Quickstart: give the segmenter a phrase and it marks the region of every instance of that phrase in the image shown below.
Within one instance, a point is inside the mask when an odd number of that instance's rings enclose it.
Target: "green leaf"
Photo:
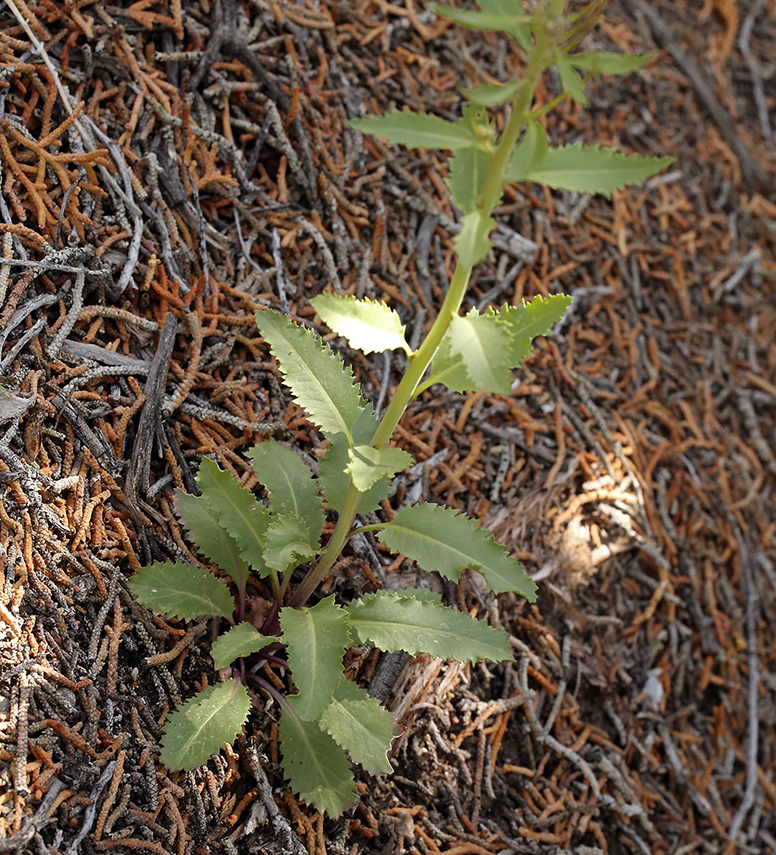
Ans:
[[[324,522],[324,514],[319,493],[319,486],[310,469],[301,457],[289,447],[282,445],[273,438],[249,449],[247,456],[252,460],[253,468],[259,481],[269,492],[269,510],[274,514],[293,514],[306,522],[310,532],[309,546],[317,549]]]
[[[165,726],[160,761],[171,771],[190,770],[207,762],[211,755],[219,752],[225,745],[233,742],[246,722],[250,706],[250,700],[246,688],[238,681],[230,680],[224,683],[210,686],[187,702],[170,716]]]
[[[332,701],[320,718],[320,727],[331,735],[340,747],[346,750],[352,759],[372,774],[387,773],[393,771],[386,754],[398,729],[390,713],[376,700],[368,696],[366,692],[348,679],[343,679],[338,686]]]
[[[195,497],[177,489],[176,494],[176,508],[181,517],[191,539],[200,551],[208,560],[217,565],[233,579],[240,590],[244,589],[249,570],[248,564],[242,558],[240,549],[236,541],[221,524],[219,517],[204,497]]]
[[[558,71],[564,88],[569,94],[573,100],[583,106],[588,106],[588,100],[584,92],[584,85],[565,56],[561,53],[557,52],[554,58],[554,63]]]
[[[313,537],[309,526],[306,521],[294,514],[284,514],[273,519],[268,526],[264,540],[264,558],[268,566],[278,573],[283,573],[291,566],[311,559],[316,553],[316,549],[311,544]]]
[[[550,187],[584,193],[599,193],[610,198],[613,191],[629,184],[639,183],[675,162],[673,157],[644,157],[623,154],[615,149],[576,144],[548,150],[542,161],[528,176],[530,180]]]
[[[537,296],[528,304],[523,299],[518,306],[503,306],[497,314],[510,337],[509,352],[509,362],[512,367],[518,367],[524,358],[530,354],[532,340],[539,335],[545,336],[550,333],[553,325],[561,319],[573,301],[571,297],[566,295],[553,295],[547,298]]]
[[[329,507],[334,510],[339,510],[343,505],[351,478],[346,470],[350,463],[348,440],[342,433],[329,437],[331,445],[319,462],[319,484]],[[370,402],[353,430],[353,440],[358,445],[370,444],[377,426],[374,420],[374,410]],[[379,503],[389,495],[390,487],[387,480],[378,480],[362,497],[359,507],[359,513],[366,514],[379,507]]]
[[[421,602],[400,592],[383,590],[355,601],[348,607],[351,617],[351,626],[362,643],[370,643],[383,650],[404,650],[411,655],[426,653],[436,657],[474,663],[482,659],[498,661],[510,659],[512,655],[508,637],[504,632],[466,614],[432,602]]]
[[[321,294],[309,301],[327,326],[339,335],[345,337],[353,348],[361,350],[366,354],[396,349],[401,349],[410,354],[410,349],[405,340],[405,328],[398,313],[384,303],[365,299],[361,300],[353,296],[340,296],[332,294]]]
[[[577,68],[597,74],[619,75],[626,74],[639,70],[650,62],[654,57],[656,53],[648,53],[635,55],[592,52],[566,56],[567,62]]]
[[[486,84],[470,88],[459,87],[461,94],[469,101],[482,106],[491,107],[495,107],[507,102],[517,93],[524,83],[523,79],[508,82],[503,84]]]
[[[526,19],[525,13],[518,3],[510,0],[493,0],[489,1],[479,3],[483,11],[464,10],[453,8],[436,3],[427,3],[427,8],[465,28],[477,31],[505,32],[513,36],[523,48],[527,48],[531,42],[531,28]]]
[[[306,721],[296,714],[296,695],[286,698],[291,710],[284,709],[280,720],[279,731],[280,744],[283,757],[282,766],[292,790],[322,813],[326,812],[334,819],[355,803],[356,789],[349,760],[344,752],[329,734],[322,732],[316,721]]]
[[[281,641],[280,637],[263,635],[248,622],[240,622],[218,638],[212,646],[211,653],[216,669],[225,668],[237,659],[258,652],[270,644]]]
[[[267,576],[268,570],[263,558],[263,537],[269,522],[269,515],[253,493],[243,488],[231,473],[221,469],[214,461],[203,457],[197,479],[203,498],[217,516],[220,526],[228,532],[237,544],[240,557],[249,564],[259,577]]]
[[[451,357],[462,359],[465,370],[472,383],[467,388],[509,395],[511,392],[512,376],[511,366],[507,359],[508,353],[509,336],[498,322],[496,314],[489,308],[482,316],[473,308],[467,315],[454,317],[448,332]]]
[[[506,183],[528,180],[533,170],[537,168],[544,158],[548,149],[545,133],[541,125],[535,121],[528,121],[524,135],[513,154],[506,171],[505,178]]]
[[[417,562],[421,568],[429,572],[436,572],[457,582],[461,571],[470,568],[482,573],[490,590],[496,593],[515,591],[534,602],[536,586],[526,574],[524,568],[496,542],[492,534],[479,528],[474,520],[449,508],[428,502],[403,509],[377,533],[378,539],[392,550]]]
[[[482,144],[480,138],[463,125],[447,121],[437,116],[406,111],[395,111],[382,116],[371,116],[366,118],[351,120],[348,123],[353,129],[386,139],[390,144],[400,144],[410,148],[443,149],[453,150]]]
[[[462,220],[463,229],[453,240],[454,247],[459,261],[463,266],[471,268],[480,261],[485,258],[492,245],[488,237],[491,231],[495,228],[496,224],[494,220],[479,210],[476,210],[465,214]]]
[[[476,210],[477,202],[483,193],[492,157],[490,153],[477,148],[460,149],[449,161],[449,175],[446,182],[451,194],[453,202],[465,213],[470,213]]]
[[[128,586],[141,604],[160,613],[183,620],[218,616],[230,619],[234,611],[234,600],[226,583],[214,575],[209,569],[181,563],[163,562],[140,568],[128,582]]]
[[[333,594],[312,607],[297,609],[283,608],[280,613],[280,623],[287,646],[287,654],[294,681],[299,691],[295,705],[296,713],[305,720],[317,719],[330,703],[339,681],[343,679],[342,660],[346,648],[350,642],[347,612],[335,603]]]
[[[368,445],[358,445],[348,451],[350,460],[347,470],[352,477],[356,488],[361,492],[365,492],[376,482],[383,478],[388,478],[412,464],[412,456],[407,452],[397,448],[376,449]]]
[[[270,310],[256,312],[256,322],[263,337],[269,344],[295,400],[308,412],[310,418],[326,434],[344,433],[352,444],[351,431],[364,409],[360,393],[354,383],[352,369],[344,366],[336,354],[327,346],[323,344],[315,333],[297,325],[288,318]]]

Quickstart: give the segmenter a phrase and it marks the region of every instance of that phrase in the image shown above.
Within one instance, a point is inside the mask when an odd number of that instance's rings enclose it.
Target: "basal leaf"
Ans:
[[[279,731],[283,770],[289,781],[292,790],[322,813],[326,811],[333,819],[355,803],[356,789],[349,760],[344,752],[329,734],[322,732],[316,721],[307,721],[294,714],[296,707],[296,695],[286,698],[292,710],[284,710],[280,719]]]
[[[635,55],[591,52],[566,56],[568,63],[577,68],[597,74],[617,75],[630,73],[640,69],[649,63],[654,57],[655,53],[648,53]]]
[[[327,346],[323,344],[315,333],[299,326],[288,318],[270,310],[256,312],[256,322],[263,337],[269,344],[295,400],[307,411],[311,420],[326,434],[344,433],[352,443],[351,430],[364,409],[360,393],[354,383],[352,369],[344,366],[336,354]]]
[[[528,304],[524,300],[517,306],[504,306],[498,311],[497,316],[509,334],[509,362],[512,367],[518,367],[524,358],[530,354],[532,341],[536,336],[549,334],[554,324],[560,320],[572,302],[572,297],[565,295],[553,295],[547,298],[537,296]]]
[[[514,96],[524,83],[523,79],[508,82],[503,84],[487,84],[478,86],[471,88],[460,87],[461,94],[469,101],[482,106],[493,107],[498,106],[507,102]]]
[[[310,546],[317,550],[324,520],[324,514],[319,493],[319,486],[310,469],[301,457],[289,447],[282,445],[273,438],[249,449],[247,455],[252,460],[253,468],[259,481],[269,492],[269,511],[275,514],[293,514],[306,522],[310,531]]]
[[[249,571],[249,566],[241,555],[241,551],[236,541],[221,524],[219,516],[213,509],[204,497],[195,497],[177,489],[176,494],[176,508],[182,519],[191,539],[205,557],[229,575],[235,582],[240,590],[244,590],[245,584]]]
[[[347,612],[335,603],[333,594],[312,607],[297,609],[284,608],[280,613],[280,623],[287,646],[287,654],[294,681],[299,691],[295,704],[296,713],[305,720],[317,719],[330,703],[339,681],[343,679],[342,660],[346,648],[350,642]]]
[[[400,592],[383,590],[355,601],[347,608],[351,617],[351,626],[361,643],[370,643],[383,650],[404,650],[411,655],[425,653],[441,658],[450,658],[465,662],[474,662],[484,659],[499,661],[510,659],[512,655],[508,637],[504,632],[466,614],[432,602],[421,602]]]
[[[478,136],[462,125],[447,121],[437,116],[406,111],[395,111],[382,116],[372,116],[361,119],[350,120],[348,124],[355,130],[383,138],[392,144],[400,144],[411,148],[422,147],[428,149],[448,149],[453,150],[482,144]]]
[[[506,171],[505,179],[508,183],[527,180],[531,174],[542,162],[548,149],[545,133],[541,125],[535,121],[528,121],[524,135],[513,154]]]
[[[342,679],[330,704],[320,718],[320,728],[331,735],[340,747],[346,750],[352,759],[372,774],[392,772],[392,768],[387,756],[391,741],[398,729],[390,713],[376,700],[368,696],[366,692],[348,679]]]
[[[557,52],[554,59],[554,63],[560,76],[563,87],[569,94],[573,100],[582,106],[588,106],[588,100],[584,92],[584,85],[577,75],[572,65],[562,53]]]
[[[171,715],[165,726],[160,759],[163,765],[172,771],[184,770],[188,771],[207,762],[211,755],[219,752],[225,745],[233,742],[246,722],[250,706],[250,700],[246,688],[237,681],[229,681],[211,686],[192,698]]]
[[[639,183],[675,162],[673,157],[644,157],[623,154],[615,149],[576,144],[548,150],[541,162],[527,177],[531,181],[551,187],[583,193],[599,193],[610,198],[613,191],[629,184]]]
[[[269,644],[281,641],[280,637],[262,635],[249,623],[244,621],[239,623],[217,639],[212,646],[211,653],[216,669],[225,668],[239,658],[248,656],[261,650]]]
[[[462,220],[462,230],[453,240],[456,254],[460,263],[466,267],[472,267],[480,261],[484,259],[492,245],[488,237],[491,231],[495,228],[496,224],[494,220],[479,210],[475,210],[465,214]]]
[[[295,514],[283,514],[272,519],[267,528],[264,538],[264,558],[267,565],[278,573],[284,573],[290,566],[309,560],[316,554],[316,550],[311,544],[313,537],[309,526],[305,520]]]
[[[483,192],[492,156],[487,152],[474,147],[466,149],[462,149],[455,153],[449,162],[449,175],[446,182],[451,194],[453,202],[465,213],[470,213],[476,210],[476,204]]]
[[[407,452],[397,448],[375,449],[368,445],[358,445],[348,451],[350,460],[347,470],[351,476],[356,487],[361,492],[365,492],[380,479],[388,478],[412,464],[412,456]]]
[[[470,568],[482,573],[490,590],[496,593],[514,591],[534,602],[536,586],[527,576],[523,567],[494,539],[492,534],[479,528],[474,520],[463,514],[436,504],[426,503],[408,507],[399,512],[394,519],[377,532],[378,539],[392,550],[417,562],[424,570],[438,573],[457,582],[461,571]]]
[[[489,392],[496,392],[507,395],[511,394],[512,375],[508,349],[509,337],[498,322],[495,313],[490,309],[481,315],[473,308],[467,315],[454,317],[449,330],[451,355],[461,359],[467,374],[473,383],[467,388]]]
[[[319,461],[319,484],[329,507],[334,510],[342,508],[351,478],[346,470],[350,463],[348,439],[342,434],[329,437],[330,445],[323,457]],[[376,429],[373,407],[370,402],[353,430],[353,438],[356,445],[365,445],[370,444]],[[369,513],[379,507],[379,503],[388,496],[390,488],[388,481],[384,479],[378,481],[363,494],[358,511],[363,514]]]
[[[208,569],[189,564],[165,562],[140,568],[127,584],[141,604],[160,613],[183,620],[218,616],[230,619],[234,611],[234,600],[226,583],[217,577]]]
[[[398,349],[404,350],[407,354],[411,353],[405,339],[405,328],[398,313],[384,303],[365,299],[361,300],[353,296],[342,296],[331,294],[321,294],[309,301],[327,326],[339,335],[345,337],[353,348],[369,353]]]
[[[265,576],[268,571],[263,558],[263,537],[269,522],[269,515],[253,493],[243,488],[231,473],[221,469],[214,461],[203,457],[197,479],[204,500],[217,516],[219,523],[229,534],[236,541],[241,558],[249,564],[259,577]]]

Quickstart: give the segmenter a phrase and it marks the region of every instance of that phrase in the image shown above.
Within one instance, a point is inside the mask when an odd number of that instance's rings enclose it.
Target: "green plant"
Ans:
[[[460,309],[473,267],[489,253],[493,211],[509,181],[534,181],[556,188],[605,194],[658,172],[672,159],[630,157],[610,149],[577,145],[550,147],[539,119],[545,110],[531,110],[535,90],[547,68],[555,64],[564,88],[564,95],[585,105],[584,83],[594,72],[623,73],[642,67],[650,58],[572,52],[603,4],[595,0],[578,13],[567,14],[564,0],[544,0],[528,15],[516,0],[480,0],[481,12],[430,5],[437,13],[471,29],[506,31],[525,50],[527,65],[521,80],[461,90],[469,102],[458,124],[428,115],[401,112],[351,122],[352,127],[403,145],[453,150],[448,183],[453,200],[463,213],[461,233],[453,240],[458,263],[440,312],[418,350],[410,352],[398,313],[381,303],[322,293],[310,301],[326,325],[365,353],[399,348],[409,355],[409,365],[379,423],[355,384],[352,372],[312,331],[273,311],[258,312],[256,320],[291,392],[330,443],[315,477],[297,453],[271,439],[249,452],[258,479],[269,495],[265,503],[210,460],[203,458],[198,478],[201,498],[177,492],[177,511],[199,551],[229,576],[237,593],[237,614],[228,582],[200,566],[164,562],[141,569],[129,583],[141,604],[184,620],[217,617],[234,624],[211,648],[217,669],[230,668],[232,677],[201,692],[173,714],[166,724],[161,759],[171,769],[191,769],[233,740],[245,721],[257,688],[271,695],[281,707],[280,738],[284,770],[295,792],[335,816],[353,802],[355,791],[348,755],[372,773],[390,771],[386,755],[395,726],[388,712],[343,674],[342,656],[352,643],[468,661],[509,659],[511,653],[506,633],[442,605],[439,597],[426,590],[376,591],[343,606],[331,595],[310,606],[306,605],[354,533],[372,531],[387,547],[456,582],[467,567],[480,572],[493,593],[513,591],[533,600],[535,587],[519,563],[463,513],[431,503],[404,508],[392,521],[353,528],[357,513],[374,511],[389,492],[389,479],[412,462],[409,453],[388,444],[411,399],[437,382],[456,392],[475,390],[510,394],[513,370],[529,352],[533,337],[547,334],[571,301],[565,295],[461,315]],[[270,579],[274,600],[267,614],[250,620],[246,606],[246,582],[250,573]],[[264,662],[289,667],[298,692],[286,698],[257,673]],[[510,101],[512,112],[499,136],[486,109]],[[338,518],[333,534],[321,545],[325,512],[322,498]],[[309,563],[306,575],[291,589],[295,568]]]

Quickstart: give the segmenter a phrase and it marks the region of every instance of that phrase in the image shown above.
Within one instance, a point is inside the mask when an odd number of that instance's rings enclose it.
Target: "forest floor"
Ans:
[[[253,322],[255,309],[280,306],[315,326],[309,299],[328,287],[390,301],[418,337],[432,320],[451,272],[456,216],[445,185],[446,162],[439,152],[408,152],[348,130],[346,120],[397,106],[455,118],[462,107],[456,85],[511,79],[522,62],[501,37],[462,32],[412,0],[286,3],[281,0],[141,0],[132,4],[6,0],[0,16],[0,381],[8,392],[0,406],[0,852],[49,853],[137,852],[484,853],[776,853],[776,206],[769,195],[776,167],[771,128],[776,100],[776,4],[771,0],[614,0],[586,48],[659,52],[640,73],[589,84],[590,109],[563,102],[544,118],[553,141],[616,144],[633,153],[675,156],[670,170],[607,201],[527,185],[508,190],[497,217],[496,247],[476,271],[468,305],[479,307],[565,291],[575,298],[570,312],[519,371],[512,395],[456,395],[436,387],[414,402],[396,437],[420,464],[405,476],[404,494],[460,507],[483,521],[540,582],[537,604],[463,587],[457,603],[499,622],[513,636],[514,662],[463,667],[423,657],[405,663],[386,699],[403,731],[392,748],[393,776],[359,775],[360,803],[334,821],[299,802],[282,784],[273,711],[252,712],[244,736],[200,770],[173,774],[158,763],[161,724],[174,706],[217,678],[208,652],[214,635],[149,614],[132,600],[125,583],[135,569],[156,560],[193,555],[173,512],[174,489],[193,491],[200,458],[207,454],[251,488],[257,483],[243,452],[269,434],[316,458],[324,444],[287,393]],[[327,586],[343,602],[368,589],[414,581],[416,570],[371,546],[363,555],[346,554]],[[329,335],[374,401],[383,399],[403,367],[397,357],[363,358]],[[368,683],[380,654],[367,651],[349,664],[356,679]],[[548,104],[561,90],[548,74],[538,100]],[[34,39],[10,12],[16,5]]]

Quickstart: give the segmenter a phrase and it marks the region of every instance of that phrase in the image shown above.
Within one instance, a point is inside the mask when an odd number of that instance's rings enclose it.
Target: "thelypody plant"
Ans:
[[[412,462],[408,453],[388,443],[409,402],[437,382],[456,392],[475,390],[510,394],[513,370],[529,352],[533,337],[547,334],[571,301],[565,295],[459,314],[472,269],[491,249],[492,213],[507,183],[524,180],[578,192],[606,194],[659,172],[671,159],[627,156],[612,149],[580,145],[550,147],[540,120],[547,107],[531,110],[542,74],[555,65],[566,96],[586,105],[584,83],[595,73],[620,74],[640,69],[651,57],[573,52],[605,3],[595,0],[575,14],[567,13],[565,0],[542,0],[527,14],[517,0],[480,0],[480,12],[428,5],[440,15],[471,29],[503,32],[514,38],[526,55],[525,71],[520,80],[461,89],[468,103],[458,124],[430,115],[402,112],[352,121],[351,127],[406,146],[452,150],[448,181],[452,200],[462,213],[460,234],[453,241],[458,262],[438,316],[417,351],[409,349],[399,315],[383,303],[322,293],[310,301],[324,323],[364,353],[398,349],[409,355],[408,367],[379,423],[355,384],[352,371],[309,329],[274,311],[257,312],[256,320],[293,396],[330,443],[315,478],[301,455],[271,439],[249,452],[258,481],[268,490],[266,502],[242,487],[233,476],[205,457],[198,472],[199,498],[177,491],[177,511],[199,551],[231,578],[231,585],[204,566],[162,562],[141,569],[129,584],[142,604],[182,620],[218,617],[233,625],[212,646],[216,669],[230,669],[230,677],[201,691],[168,718],[160,760],[171,769],[192,769],[236,738],[260,690],[274,698],[282,710],[279,731],[284,770],[293,789],[320,810],[336,816],[354,802],[355,788],[348,757],[373,773],[390,771],[386,753],[396,728],[388,712],[343,674],[343,653],[354,643],[472,662],[510,658],[507,634],[446,606],[429,590],[376,591],[343,605],[330,596],[306,605],[354,533],[372,531],[390,549],[455,582],[466,568],[480,572],[492,593],[513,591],[533,600],[535,587],[520,564],[469,517],[432,502],[403,508],[391,521],[354,527],[357,513],[371,513],[389,493],[389,480]],[[250,573],[270,579],[275,601],[259,619],[246,608],[246,582]],[[258,672],[266,662],[290,669],[297,692],[286,698]],[[511,102],[508,119],[499,134],[486,109]],[[338,519],[326,543],[320,543],[326,514],[323,502]],[[303,564],[310,569],[292,590],[292,573]]]

